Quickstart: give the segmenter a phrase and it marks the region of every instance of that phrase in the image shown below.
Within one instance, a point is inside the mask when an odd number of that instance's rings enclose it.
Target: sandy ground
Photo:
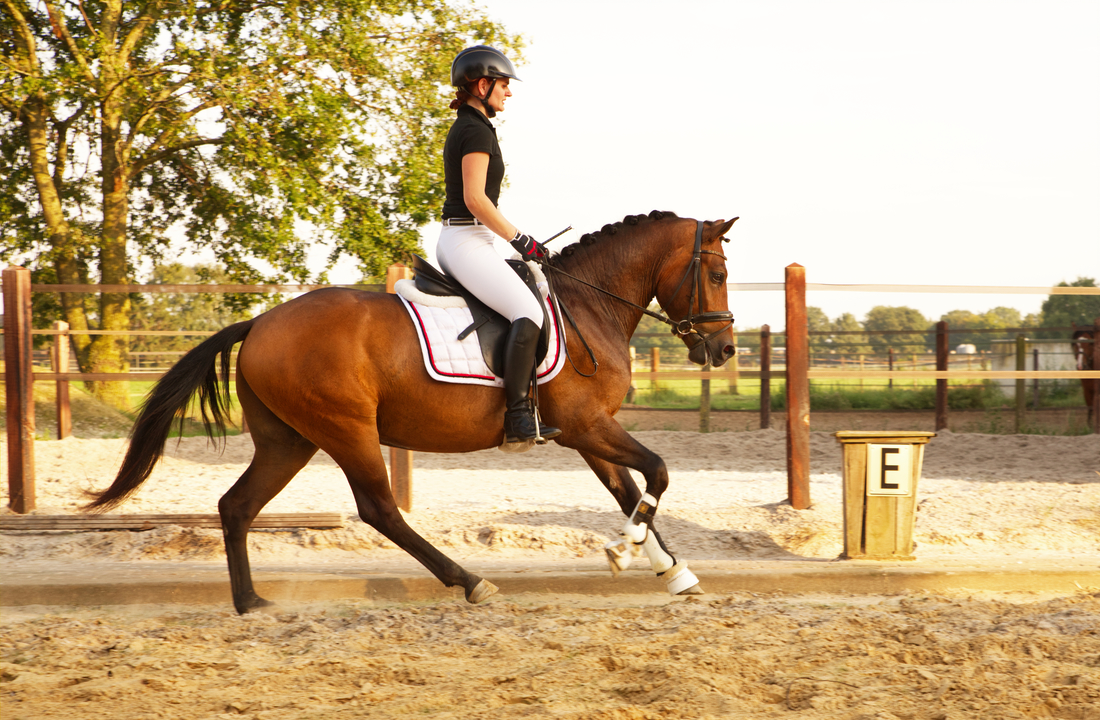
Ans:
[[[351,601],[238,617],[229,608],[167,607],[5,609],[0,625],[0,702],[5,720],[52,718],[466,718],[760,718],[1100,718],[1100,589],[1087,587],[1070,597],[811,596],[782,598],[739,594],[670,599],[655,595],[599,598],[500,597],[479,607],[451,603],[393,606]],[[923,559],[1041,562],[1067,558],[1100,563],[1100,437],[1063,437],[955,434],[946,431],[929,444],[919,492],[915,553]],[[785,436],[774,430],[735,433],[637,432],[638,440],[666,458],[672,482],[660,505],[658,525],[673,551],[686,559],[833,558],[841,551],[840,447],[829,433],[813,433],[810,511],[795,511],[785,504]],[[460,456],[416,454],[412,526],[473,572],[479,562],[594,559],[623,522],[610,497],[575,453],[552,446],[516,456],[490,451]],[[0,539],[4,562],[83,559],[127,562],[220,561],[220,531],[164,528],[142,533],[5,533]],[[177,444],[146,486],[120,512],[209,513],[252,456],[248,437],[234,437],[220,456],[195,437]],[[70,440],[36,443],[39,513],[74,513],[83,489],[105,487],[122,457],[124,440]],[[404,555],[353,517],[343,530],[254,531],[250,540],[253,563],[382,563]],[[268,507],[269,512],[338,511],[354,515],[354,505],[338,467],[321,455]]]

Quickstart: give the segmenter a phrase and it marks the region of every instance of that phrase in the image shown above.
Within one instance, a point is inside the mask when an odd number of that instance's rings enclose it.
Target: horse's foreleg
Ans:
[[[491,583],[468,572],[433,546],[409,526],[400,512],[393,497],[376,435],[372,440],[355,444],[356,450],[327,449],[344,471],[351,487],[361,519],[408,553],[423,565],[447,587],[460,586],[464,588],[466,599],[472,603],[481,602],[499,590]]]
[[[612,463],[582,451],[581,455],[612,494],[628,519],[618,540],[610,542],[604,547],[612,574],[617,575],[629,567],[634,556],[634,548],[640,548],[650,560],[651,566],[658,576],[667,576],[666,581],[670,595],[701,593],[697,579],[684,563],[678,563],[667,547],[654,525],[654,516],[656,509],[656,499],[648,492],[643,495],[626,467]]]

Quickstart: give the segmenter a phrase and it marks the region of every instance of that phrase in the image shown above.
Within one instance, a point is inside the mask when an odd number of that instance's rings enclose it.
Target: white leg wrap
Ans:
[[[652,516],[656,509],[657,501],[652,495],[645,493],[641,498],[631,516],[624,525],[620,534],[636,544],[640,544],[645,541],[648,530],[648,525],[645,518]]]
[[[621,538],[615,541],[608,542],[604,547],[608,562],[613,575],[617,577],[619,573],[629,568],[633,558],[633,551],[631,544]]]
[[[644,551],[649,559],[654,572],[660,574],[665,572],[674,566],[674,560],[660,545],[652,530],[648,530],[645,540],[642,546]]]
[[[676,563],[666,574],[666,586],[669,594],[673,596],[683,594],[700,594],[703,592],[697,587],[699,583],[698,579],[687,567],[685,563]]]

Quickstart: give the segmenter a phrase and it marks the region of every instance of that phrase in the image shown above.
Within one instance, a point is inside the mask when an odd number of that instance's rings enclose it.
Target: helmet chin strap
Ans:
[[[478,98],[482,104],[486,112],[487,118],[494,118],[497,112],[489,105],[488,100],[492,94],[497,80],[496,78],[491,78],[490,84],[484,98]]]

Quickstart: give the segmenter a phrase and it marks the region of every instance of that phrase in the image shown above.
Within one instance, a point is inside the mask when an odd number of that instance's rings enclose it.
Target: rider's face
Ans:
[[[487,98],[486,102],[498,113],[504,110],[505,99],[512,96],[509,85],[511,79],[507,78],[498,78],[495,83],[491,95]],[[482,89],[484,93],[488,88],[489,80],[483,80],[487,84]]]

